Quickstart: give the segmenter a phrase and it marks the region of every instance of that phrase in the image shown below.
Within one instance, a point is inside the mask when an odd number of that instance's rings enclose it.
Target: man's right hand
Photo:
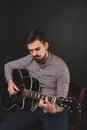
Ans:
[[[13,95],[19,92],[20,91],[16,85],[13,81],[14,80],[10,80],[6,81],[8,82],[8,91],[10,95]]]

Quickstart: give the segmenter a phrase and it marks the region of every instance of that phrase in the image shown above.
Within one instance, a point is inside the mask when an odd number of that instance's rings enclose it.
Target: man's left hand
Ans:
[[[57,111],[56,107],[54,103],[50,103],[48,100],[48,97],[46,95],[45,100],[41,99],[40,99],[39,103],[39,107],[43,108],[48,112],[53,114],[58,112],[58,109]]]

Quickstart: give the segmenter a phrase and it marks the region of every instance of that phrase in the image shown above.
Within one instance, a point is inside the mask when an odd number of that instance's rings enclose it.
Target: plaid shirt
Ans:
[[[27,69],[29,72],[30,76],[31,76],[39,81],[39,85],[41,89],[41,93],[45,95],[54,96],[58,97],[56,98],[63,97],[67,97],[69,87],[70,77],[68,68],[64,61],[60,58],[49,52],[49,57],[45,64],[41,66],[35,61],[31,55],[28,55],[22,58],[9,62],[5,64],[5,74],[6,80],[12,79],[12,70],[15,69]],[[58,110],[60,110],[61,112],[62,109],[57,104]]]

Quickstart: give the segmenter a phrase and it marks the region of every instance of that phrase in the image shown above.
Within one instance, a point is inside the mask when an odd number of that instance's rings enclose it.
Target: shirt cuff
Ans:
[[[61,107],[56,104],[55,105],[55,106],[58,112],[62,112],[64,108],[65,107]]]

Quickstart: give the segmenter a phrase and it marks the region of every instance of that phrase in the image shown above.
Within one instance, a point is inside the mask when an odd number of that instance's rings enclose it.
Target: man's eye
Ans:
[[[36,48],[37,51],[41,49],[40,48]]]
[[[29,50],[30,53],[34,52],[32,51],[34,50]]]

